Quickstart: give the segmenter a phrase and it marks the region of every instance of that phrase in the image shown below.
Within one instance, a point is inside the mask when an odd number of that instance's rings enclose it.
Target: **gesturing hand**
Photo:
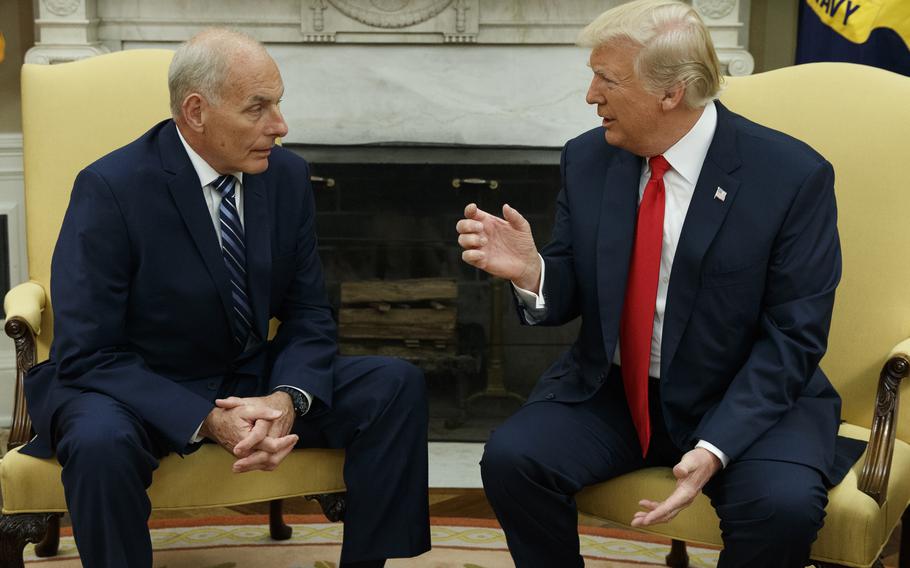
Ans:
[[[673,493],[665,500],[661,502],[646,500],[639,501],[639,505],[647,510],[635,513],[631,522],[632,527],[641,527],[670,521],[682,510],[693,502],[704,486],[716,472],[721,469],[721,462],[715,455],[703,448],[696,448],[683,455],[680,461],[673,469],[673,473],[677,480],[677,486]]]
[[[458,243],[465,249],[461,255],[465,262],[494,276],[510,280],[521,288],[537,292],[540,278],[540,262],[529,223],[518,211],[506,204],[503,208],[503,219],[480,210],[475,203],[470,203],[465,209],[465,218],[457,222],[456,229],[459,234]]]

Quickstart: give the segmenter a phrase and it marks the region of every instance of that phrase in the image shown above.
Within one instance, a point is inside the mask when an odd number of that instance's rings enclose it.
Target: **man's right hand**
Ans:
[[[519,212],[507,204],[503,206],[503,218],[496,217],[479,209],[476,204],[472,203],[465,208],[465,218],[457,222],[456,229],[459,234],[458,241],[464,250],[461,256],[465,262],[492,275],[512,281],[516,286],[538,294],[541,268],[540,261],[529,223]]]

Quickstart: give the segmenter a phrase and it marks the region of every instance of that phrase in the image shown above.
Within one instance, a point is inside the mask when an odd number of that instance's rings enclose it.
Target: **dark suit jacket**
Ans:
[[[679,449],[690,450],[700,438],[712,443],[733,460],[756,458],[792,461],[818,468],[832,484],[838,482],[862,450],[862,444],[837,439],[841,399],[817,364],[824,354],[841,264],[831,164],[804,143],[746,120],[717,103],[718,121],[683,227],[670,278],[661,349],[661,399],[668,431]],[[563,188],[559,196],[553,239],[542,251],[546,272],[544,296],[548,310],[542,324],[560,325],[581,315],[582,325],[577,342],[543,376],[529,400],[586,400],[607,377],[617,340],[635,226],[642,158],[607,144],[601,127],[570,140],[562,154]],[[714,199],[718,187],[727,192],[724,200]]]
[[[25,381],[28,408],[38,437],[24,451],[46,457],[52,453],[51,432],[54,412],[70,398],[88,390],[103,393],[125,403],[175,451],[181,452],[211,408],[223,381],[230,380],[242,393],[267,392],[279,384],[296,385],[331,406],[334,357],[336,353],[335,326],[325,294],[315,234],[313,196],[306,162],[289,151],[276,146],[265,173],[243,176],[243,204],[250,293],[256,337],[267,338],[269,318],[276,317],[282,321],[277,337],[240,356],[231,337],[229,280],[216,232],[194,169],[171,120],[161,122],[137,140],[90,165],[78,175],[52,260],[51,294],[55,320],[50,360],[32,369]]]

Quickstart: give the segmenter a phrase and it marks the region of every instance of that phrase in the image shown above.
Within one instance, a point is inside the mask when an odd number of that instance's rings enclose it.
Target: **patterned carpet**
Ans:
[[[266,566],[280,568],[336,568],[343,528],[341,524],[326,523],[324,517],[316,515],[287,515],[285,520],[294,526],[293,536],[289,541],[275,542],[269,538],[266,518],[257,516],[163,520],[151,521],[156,568],[248,568]],[[494,521],[471,519],[446,518],[434,520],[432,529],[433,551],[414,559],[393,560],[387,563],[387,568],[509,568],[514,566],[507,552],[503,534]],[[610,529],[582,527],[581,546],[588,568],[614,568],[640,566],[664,566],[664,558],[669,550],[668,544],[640,534]],[[70,532],[65,529],[58,557],[50,559],[37,559],[31,546],[26,549],[26,562],[28,567],[75,568],[81,565]],[[703,568],[716,565],[718,551],[689,546],[690,566]]]

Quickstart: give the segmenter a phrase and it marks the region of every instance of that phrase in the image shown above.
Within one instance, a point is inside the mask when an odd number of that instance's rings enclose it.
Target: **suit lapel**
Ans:
[[[243,213],[248,275],[248,282],[254,317],[254,329],[260,339],[267,339],[269,299],[268,294],[271,269],[270,233],[267,196],[261,176],[255,175],[244,175],[243,193],[244,207]]]
[[[719,102],[715,102],[718,113],[718,121],[714,136],[701,171],[683,226],[673,263],[667,298],[661,349],[661,377],[667,376],[667,371],[674,357],[692,310],[696,294],[699,287],[702,261],[707,251],[735,200],[740,182],[730,174],[739,167],[741,162],[736,151],[736,135],[731,115]],[[718,188],[727,193],[723,200],[714,198]]]
[[[607,359],[611,361],[616,343],[624,297],[637,214],[639,185],[642,164],[641,158],[620,150],[607,168],[605,175],[597,242],[597,285],[602,332]]]
[[[232,321],[232,304],[229,279],[214,226],[199,183],[199,178],[177,134],[175,125],[172,121],[162,131],[159,141],[159,146],[164,170],[175,174],[168,184],[170,193],[200,255],[218,291],[228,322]]]

